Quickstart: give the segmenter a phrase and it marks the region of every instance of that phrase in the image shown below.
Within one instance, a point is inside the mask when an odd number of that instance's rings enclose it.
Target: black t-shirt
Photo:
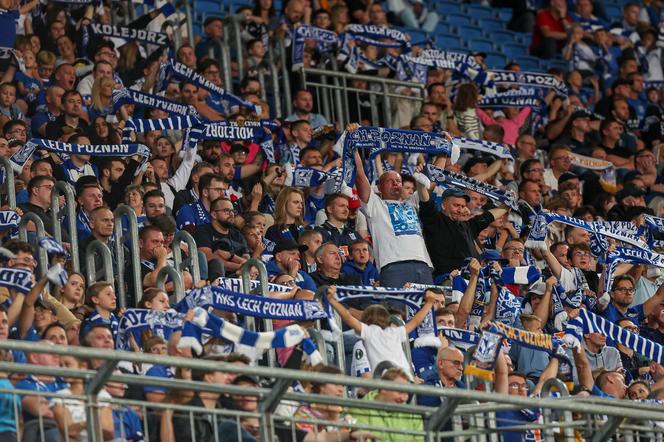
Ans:
[[[618,156],[622,158],[629,158],[634,155],[634,152],[621,141],[623,140],[619,140],[614,147],[610,147],[603,144],[599,146],[607,152],[605,153],[609,154]]]
[[[213,252],[219,250],[227,251],[237,255],[241,255],[249,253],[249,249],[245,240],[240,231],[232,227],[229,227],[229,232],[225,234],[214,229],[211,224],[204,224],[197,227],[194,238],[198,247],[203,247],[210,248]]]
[[[65,129],[69,130],[68,134],[72,132],[76,129],[79,129],[85,133],[86,135],[90,133],[90,128],[87,122],[81,118],[79,118],[77,128],[73,128],[65,123],[64,115],[61,115],[52,122],[47,123],[45,130],[46,139],[57,140],[65,133]]]

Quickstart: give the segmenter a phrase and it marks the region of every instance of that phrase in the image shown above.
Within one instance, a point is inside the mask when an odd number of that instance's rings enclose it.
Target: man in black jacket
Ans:
[[[442,197],[442,213],[437,212],[428,190],[423,184],[418,181],[418,191],[420,198],[420,208],[419,215],[422,222],[425,241],[434,266],[434,275],[439,275],[451,272],[452,270],[460,268],[467,257],[480,257],[474,241],[480,232],[487,227],[496,219],[508,212],[507,206],[491,209],[466,221],[464,218],[466,205],[470,199],[465,192],[457,188],[450,188],[444,191]]]
[[[345,274],[341,272],[343,263],[339,248],[333,242],[327,242],[319,247],[316,252],[317,270],[309,274],[318,286],[329,285],[361,285],[361,281],[359,276]]]

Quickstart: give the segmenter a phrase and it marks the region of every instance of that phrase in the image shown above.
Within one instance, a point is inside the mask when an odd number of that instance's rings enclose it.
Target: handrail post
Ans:
[[[272,115],[279,116],[277,115],[282,115],[282,105],[281,98],[279,81],[278,76],[278,71],[271,56],[269,61],[268,66],[270,73],[270,81],[272,85],[273,92],[272,94],[274,105],[274,109]]]
[[[224,40],[216,38],[210,41],[218,47],[221,59],[219,60],[223,71],[223,87],[227,90],[232,90],[232,77],[231,60],[226,33],[224,33]],[[209,57],[216,60],[214,53],[214,47],[210,46],[208,53]]]
[[[239,78],[241,81],[244,77],[244,55],[242,49],[244,46],[242,40],[240,25],[240,22],[245,20],[244,14],[240,13],[229,17],[233,29],[235,41],[235,45],[237,49],[237,58]],[[231,85],[226,86],[230,89],[232,89]]]
[[[125,272],[124,265],[125,261],[124,250],[124,241],[122,221],[125,215],[128,221],[128,228],[127,232],[132,273],[134,296],[134,300],[139,300],[143,292],[140,263],[139,241],[137,216],[133,209],[124,204],[119,204],[114,211],[114,244],[117,262],[118,262],[118,279],[117,290],[120,301],[120,308],[126,307],[126,299],[127,291],[124,284],[125,280]]]
[[[185,294],[183,281],[181,276],[176,269],[168,265],[159,270],[156,282],[158,288],[165,290],[166,279],[169,277],[171,278],[174,285],[174,294],[177,302],[181,301],[184,298]]]
[[[89,381],[85,387],[84,392],[87,397],[88,405],[86,408],[86,425],[87,433],[91,441],[103,440],[103,436],[101,433],[101,422],[97,408],[97,396],[106,382],[111,376],[116,367],[119,362],[118,360],[109,360],[104,362],[102,366],[98,370],[93,378]]]
[[[288,68],[285,44],[282,37],[277,40],[278,43],[281,66],[282,73],[283,87],[284,96],[286,112],[284,113],[289,116],[292,112],[291,92],[290,85],[290,75],[288,71]]]
[[[35,212],[24,213],[19,224],[19,238],[21,241],[28,242],[27,228],[28,222],[34,222],[36,229],[36,235],[37,239],[46,236],[44,223],[40,217]],[[49,265],[47,252],[45,248],[37,247],[38,255],[38,260],[41,271],[40,276],[43,276],[48,270],[48,265]]]
[[[557,378],[550,378],[542,385],[541,397],[548,397],[551,390],[553,389],[557,389],[561,397],[565,398],[570,396],[569,390],[564,382]],[[574,440],[574,430],[568,426],[566,426],[562,429],[566,440]],[[551,409],[545,408],[543,413],[544,423],[551,422]],[[562,413],[565,422],[573,422],[573,416],[571,412],[567,411],[563,411]],[[545,433],[546,438],[554,438],[553,430],[548,428]]]
[[[63,181],[56,182],[51,197],[51,203],[52,223],[54,234],[54,238],[60,243],[62,243],[62,227],[59,214],[60,214],[59,197],[63,195],[65,199],[65,216],[67,220],[67,226],[69,233],[71,249],[72,269],[76,272],[80,272],[80,263],[78,251],[78,236],[76,226],[76,202],[73,190],[69,184]]]
[[[244,293],[248,294],[252,293],[251,288],[251,284],[250,271],[251,267],[256,267],[259,271],[259,278],[260,284],[256,293],[257,294],[263,297],[269,297],[269,285],[267,271],[263,262],[256,258],[250,258],[241,266],[241,273],[242,285]],[[270,349],[268,352],[268,361],[270,367],[276,367],[276,354],[274,349]],[[274,331],[271,319],[264,319],[263,323],[266,332],[270,332]],[[254,318],[247,317],[247,325],[250,330],[256,331],[256,328]]]
[[[16,195],[15,190],[16,188],[14,176],[14,172],[9,159],[4,157],[0,157],[0,164],[4,170],[5,178],[4,185],[1,187],[6,191],[9,208],[13,210],[16,209],[17,202],[16,201]]]
[[[190,2],[186,0],[181,1],[184,5],[185,13],[186,17],[187,35],[189,45],[193,48],[195,47],[194,39],[193,34],[193,19]]]
[[[108,246],[99,240],[94,240],[87,245],[85,253],[86,261],[86,277],[88,286],[100,281],[97,280],[95,261],[95,254],[99,253],[103,263],[104,280],[101,280],[115,285],[111,251]],[[126,304],[123,293],[118,292],[118,299],[120,308],[124,308]]]
[[[196,243],[193,237],[187,231],[181,230],[174,235],[171,246],[173,254],[174,267],[179,271],[183,272],[187,266],[192,276],[193,282],[195,284],[201,280],[199,262]],[[181,242],[185,242],[189,251],[189,257],[184,262],[182,258]]]

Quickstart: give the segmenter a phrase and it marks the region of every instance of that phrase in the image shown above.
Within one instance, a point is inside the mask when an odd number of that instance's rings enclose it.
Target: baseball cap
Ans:
[[[480,260],[489,261],[497,261],[500,263],[507,263],[510,261],[507,259],[502,257],[498,251],[494,249],[486,249],[480,256]]]
[[[559,185],[565,182],[566,181],[577,178],[579,178],[578,175],[572,172],[565,172],[559,177],[558,182]]]
[[[453,187],[445,190],[442,195],[442,200],[444,200],[449,197],[457,197],[464,198],[468,203],[470,200],[470,198],[463,190]]]
[[[621,78],[617,80],[612,84],[612,89],[614,90],[615,88],[619,86],[624,85],[632,86],[632,84],[633,84],[631,80]]]
[[[571,116],[569,120],[569,122],[571,122],[577,119],[582,118],[587,118],[593,120],[593,119],[597,119],[595,115],[591,112],[585,109],[579,109],[575,111],[574,111]]]
[[[46,310],[50,310],[54,315],[58,314],[54,305],[42,299],[38,299],[35,303],[35,307],[39,307]]]
[[[285,238],[278,241],[275,246],[273,250],[274,255],[283,251],[297,250],[301,252],[308,250],[308,245],[300,245],[296,243],[293,239],[289,238]]]
[[[529,294],[533,294],[539,296],[543,296],[545,292],[546,285],[544,282],[540,280],[541,281],[537,281],[529,286],[527,292]]]

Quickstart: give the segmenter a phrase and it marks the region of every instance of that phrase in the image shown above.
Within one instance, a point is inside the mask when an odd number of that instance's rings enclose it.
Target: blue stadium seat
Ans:
[[[467,40],[466,45],[468,49],[472,52],[480,52],[491,53],[495,50],[493,42],[489,40],[483,39],[470,39],[472,40]]]
[[[522,56],[520,57],[516,57],[516,61],[520,64],[523,71],[540,71],[540,59],[534,57],[526,56]]]
[[[419,30],[414,30],[410,29],[406,32],[410,35],[411,39],[410,42],[414,43],[423,42],[421,41],[427,40],[427,33],[423,31]]]
[[[481,28],[472,26],[465,26],[461,27],[457,27],[457,34],[461,36],[466,39],[484,39],[485,37],[484,33]]]
[[[527,54],[527,49],[523,45],[516,43],[505,41],[502,45],[502,51],[507,58],[514,59],[528,55]]]
[[[508,59],[504,55],[496,53],[487,54],[487,59],[486,57],[485,62],[489,68],[496,69],[502,69],[507,63]]]
[[[466,13],[475,20],[486,18],[492,18],[492,11],[490,8],[479,5],[469,5],[466,9]]]
[[[451,1],[442,1],[438,2],[435,2],[435,10],[440,14],[443,19],[447,19],[446,18],[448,14],[455,13],[459,14],[462,10],[459,3]]]
[[[436,36],[435,41],[436,41],[436,45],[442,49],[447,50],[458,50],[462,49],[461,41],[458,37],[449,35],[447,36]]]
[[[501,20],[493,18],[483,18],[478,21],[480,26],[487,34],[487,31],[498,30],[504,30],[504,24]]]
[[[609,18],[609,22],[618,21],[621,19],[622,15],[622,9],[620,6],[613,4],[605,4],[604,6],[605,12],[608,18]]]
[[[448,23],[440,21],[437,25],[434,31],[434,35],[442,35],[453,34],[454,32],[454,28]]]
[[[509,8],[497,8],[493,10],[494,12],[494,17],[499,19],[505,22],[506,24],[510,19],[511,21],[512,14],[512,10]]]
[[[205,0],[198,0],[193,2],[193,10],[198,13],[209,12],[216,13],[220,13],[223,9],[221,4],[213,1]]]
[[[447,14],[447,22],[457,27],[464,27],[473,25],[471,18],[467,15],[461,14]]]
[[[486,33],[488,38],[498,44],[501,43],[516,42],[516,33],[512,31],[508,30],[494,30]]]

